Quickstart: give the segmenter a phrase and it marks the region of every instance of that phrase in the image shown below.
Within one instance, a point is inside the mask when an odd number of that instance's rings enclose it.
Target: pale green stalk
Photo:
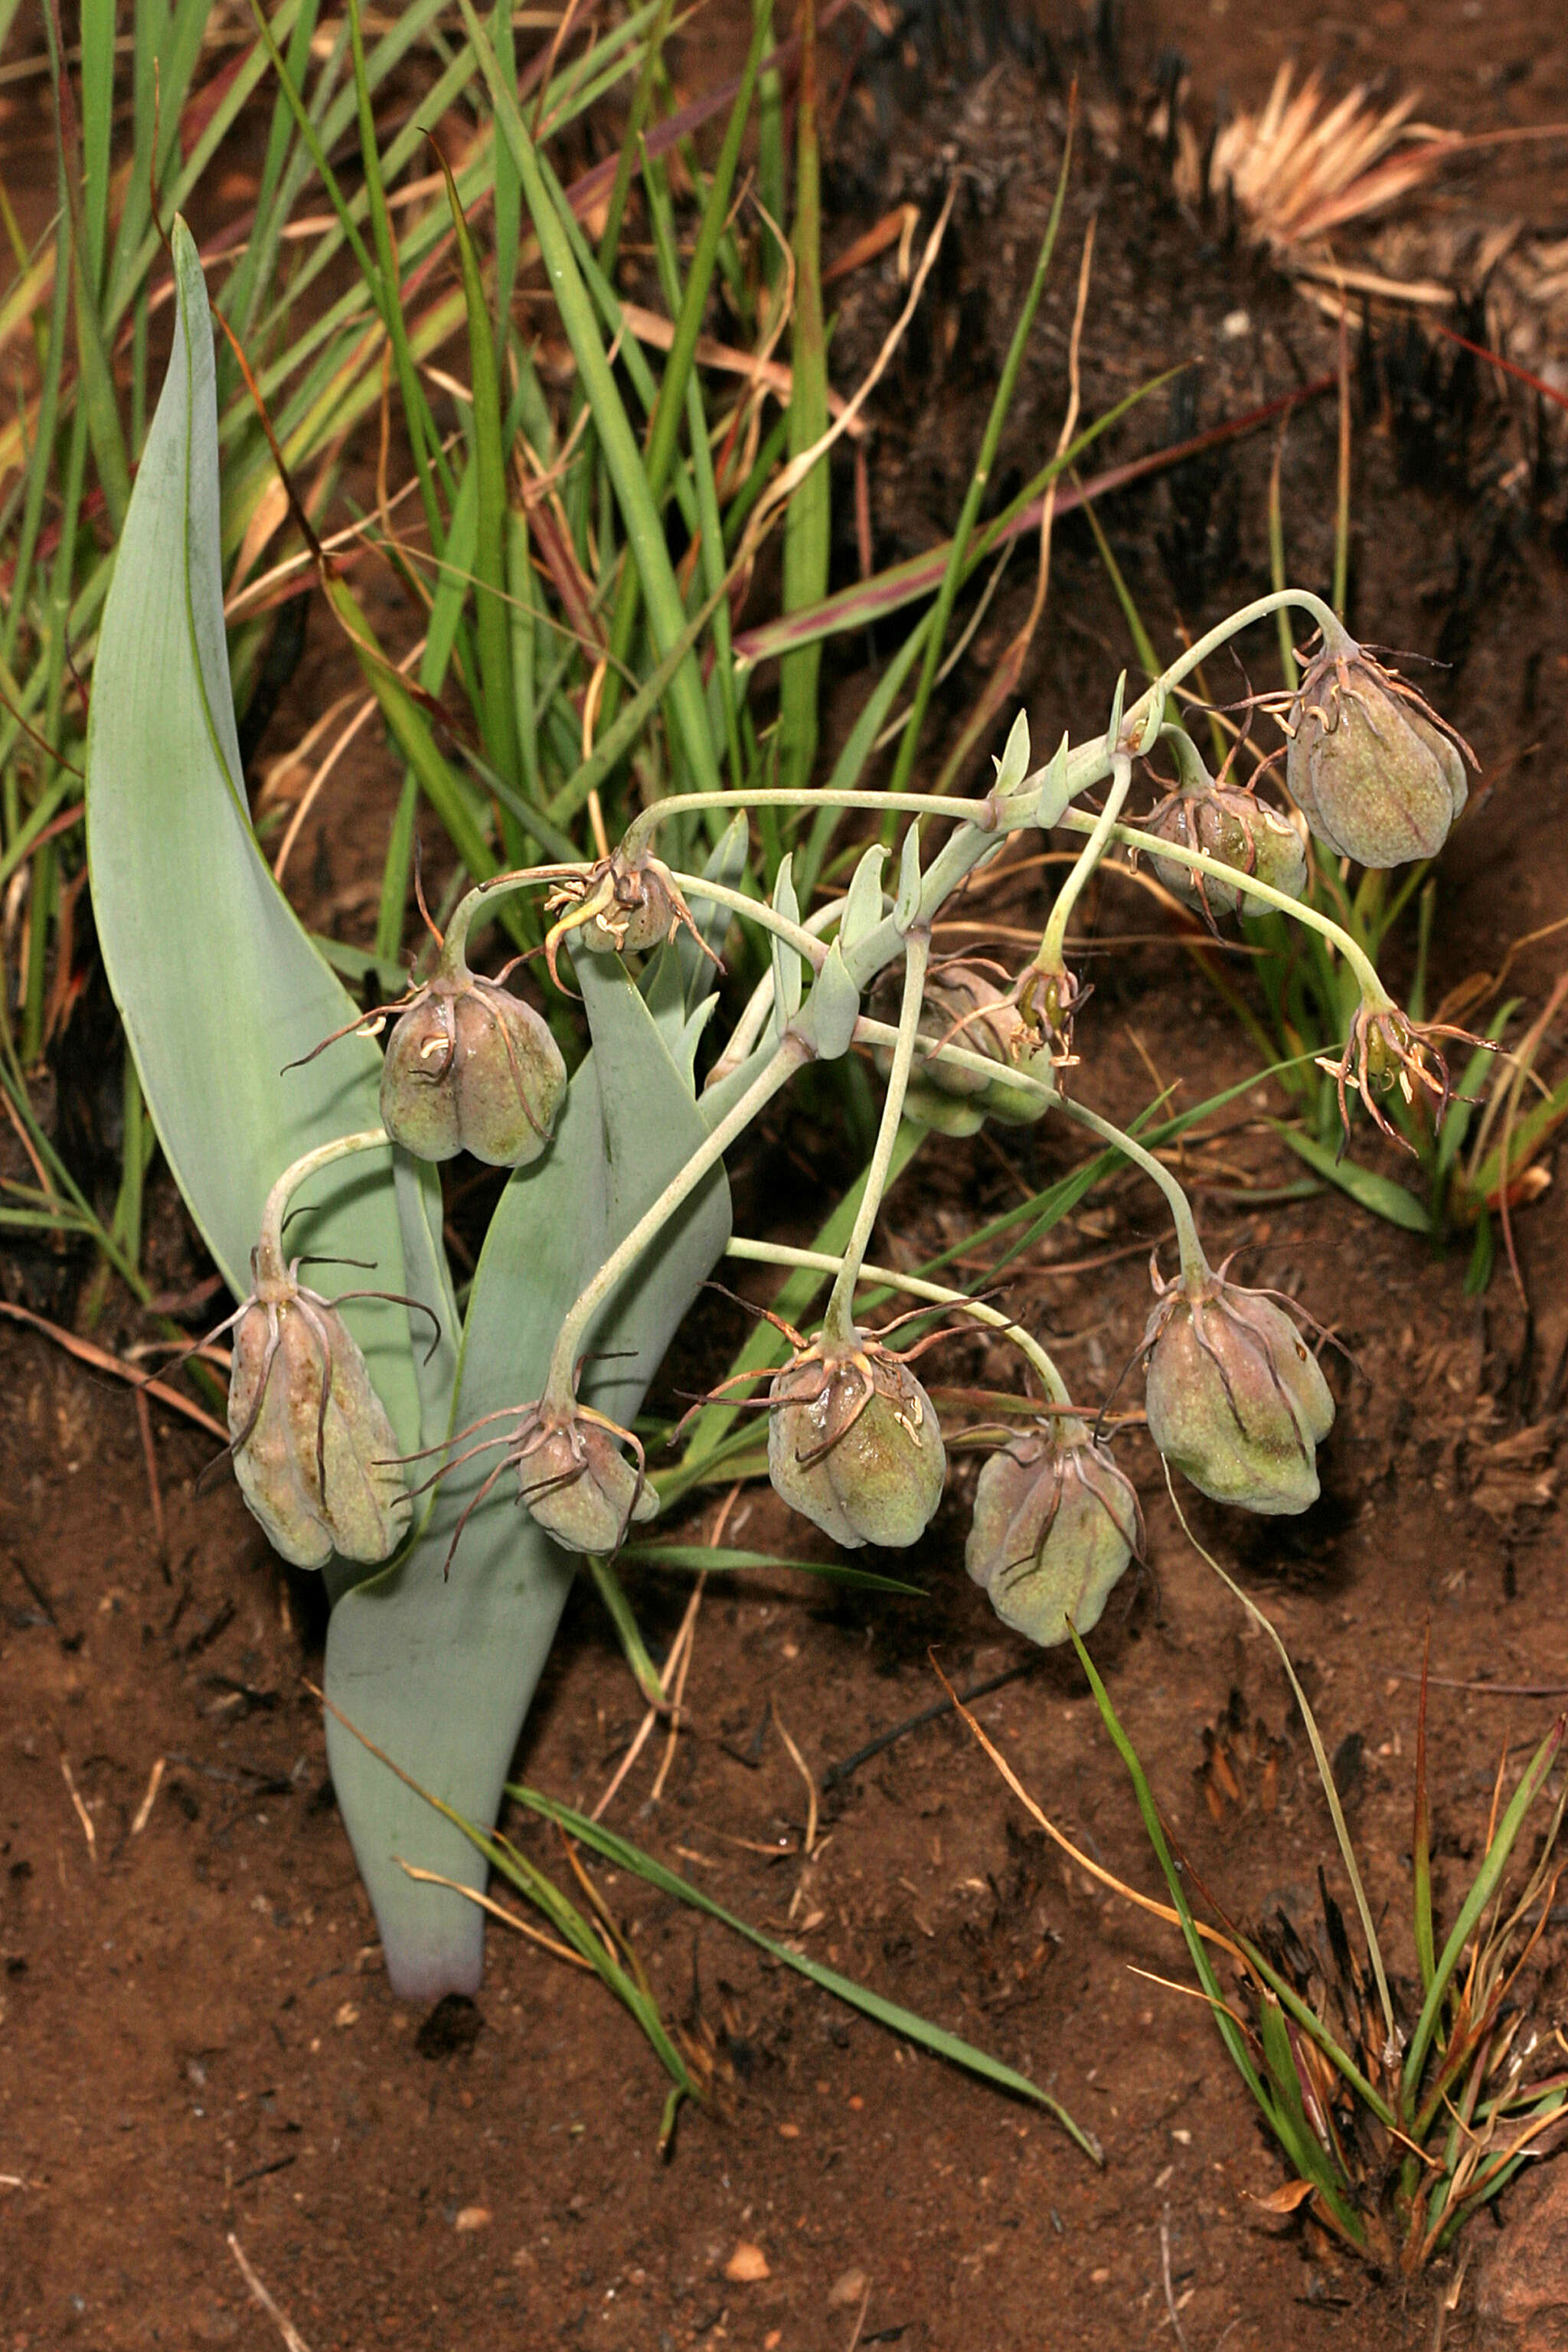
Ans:
[[[1065,970],[1064,948],[1068,922],[1079,896],[1101,858],[1131,784],[1131,761],[1125,754],[1118,751],[1111,754],[1111,783],[1103,807],[1094,819],[1085,846],[1056,898],[1035,962],[1037,969],[1047,973],[1058,973]]]
[[[364,1150],[391,1148],[391,1139],[382,1127],[336,1138],[303,1155],[284,1171],[269,1190],[263,1207],[257,1255],[263,1273],[280,1273],[283,1265],[282,1226],[291,1194],[313,1175],[342,1159]]]
[[[1151,1179],[1163,1193],[1175,1224],[1183,1276],[1190,1281],[1202,1279],[1208,1270],[1191,1207],[1184,1190],[1170,1170],[1136,1140],[1083,1104],[1064,1095],[1057,1096],[1057,1107],[1113,1147]]]
[[[1135,827],[1116,824],[1110,829],[1110,837],[1124,845],[1238,887],[1247,899],[1261,902],[1321,934],[1342,952],[1357,979],[1369,1009],[1383,1010],[1394,1004],[1369,958],[1349,931],[1308,903],[1294,898],[1215,857],[1166,841]],[[1088,832],[1096,822],[1085,813],[1068,811],[1060,821],[1067,829]]]
[[[581,1348],[595,1314],[621,1279],[753,1119],[810,1055],[810,1046],[792,1032],[779,1044],[761,1075],[608,1257],[586,1285],[563,1319],[552,1355],[541,1402],[565,1413],[575,1404],[575,1369]]]
[[[820,940],[804,927],[786,919],[769,905],[700,876],[674,872],[670,877],[683,893],[709,899],[780,938],[797,951],[816,970],[824,962],[827,952]]]
[[[861,1263],[858,1278],[868,1285],[891,1289],[933,1305],[958,1308],[1012,1340],[1037,1373],[1049,1402],[1065,1408],[1071,1404],[1070,1393],[1052,1359],[1024,1328],[995,1307],[953,1289],[879,1265]],[[829,1274],[838,1273],[847,1261],[829,1254],[734,1236],[727,1245],[726,1255],[738,1260]]]
[[[824,1329],[830,1339],[846,1343],[853,1338],[853,1299],[864,1254],[871,1239],[893,1156],[916,1045],[931,949],[930,931],[918,928],[908,934],[900,1016],[879,1127],[858,1213],[826,1311]]]
[[[994,816],[994,804],[983,800],[965,800],[917,793],[897,793],[866,791],[770,787],[760,789],[684,793],[675,804],[655,803],[632,820],[621,845],[628,857],[638,854],[664,819],[710,809],[773,807],[862,809],[903,814],[928,814],[971,822],[984,828]]]

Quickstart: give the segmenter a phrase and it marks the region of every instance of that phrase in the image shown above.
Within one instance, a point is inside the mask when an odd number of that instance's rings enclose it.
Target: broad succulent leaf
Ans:
[[[401,1562],[347,1594],[329,1622],[325,1688],[345,1717],[425,1787],[481,1826],[494,1822],[508,1767],[575,1568],[517,1504],[515,1478],[502,1477],[471,1517],[446,1578],[444,1567],[457,1521],[499,1458],[499,1449],[457,1469],[440,1484],[428,1522]],[[583,955],[575,962],[595,1046],[574,1077],[550,1153],[511,1177],[492,1220],[469,1298],[454,1429],[539,1395],[558,1326],[584,1280],[704,1139],[706,1126],[650,1013],[619,960]],[[468,1843],[329,1716],[328,1753],[346,1825],[376,1913],[394,1990],[421,1999],[477,1987],[482,1958],[482,1913],[464,1897],[407,1880],[398,1855],[479,1888],[485,1865]],[[595,1328],[583,1401],[627,1426],[676,1329],[730,1235],[728,1188],[717,1171],[622,1285]]]
[[[177,219],[173,236],[178,302],[171,362],[127,512],[96,656],[88,746],[87,835],[98,938],[160,1142],[203,1236],[236,1297],[245,1296],[264,1195],[282,1168],[331,1137],[378,1125],[379,1050],[355,1035],[304,1068],[282,1069],[358,1011],[300,926],[260,856],[248,818],[229,680],[220,573],[218,456],[212,329],[200,259],[187,227]],[[439,1194],[433,1177],[394,1184],[390,1155],[329,1169],[304,1189],[289,1236],[294,1254],[374,1259],[376,1286],[425,1298],[450,1336],[458,1320],[439,1243]],[[405,1307],[361,1298],[342,1310],[404,1447],[429,1442],[446,1428],[454,1355],[448,1343],[425,1370]],[[328,1296],[364,1284],[363,1273],[324,1265],[320,1286]]]

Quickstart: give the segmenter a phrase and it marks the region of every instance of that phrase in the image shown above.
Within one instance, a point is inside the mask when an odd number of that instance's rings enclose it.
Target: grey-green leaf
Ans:
[[[127,513],[96,656],[88,745],[87,832],[98,939],[163,1150],[226,1281],[243,1295],[265,1192],[289,1162],[335,1135],[378,1125],[379,1052],[369,1039],[351,1035],[306,1067],[282,1070],[358,1011],[302,929],[263,861],[249,824],[230,691],[219,562],[219,486],[212,333],[202,268],[189,230],[178,220],[173,232],[178,301],[172,360]],[[308,1213],[290,1223],[289,1245],[302,1254],[373,1259],[374,1274],[325,1265],[310,1278],[329,1294],[367,1284],[406,1293],[418,1282],[452,1339],[455,1310],[426,1212],[409,1273],[388,1156],[340,1163],[307,1189]],[[451,1356],[433,1367],[422,1402],[406,1309],[364,1299],[345,1310],[402,1443],[411,1446],[445,1427]]]
[[[471,1516],[445,1580],[442,1571],[458,1522],[502,1459],[498,1444],[446,1476],[413,1555],[346,1595],[330,1620],[327,1695],[353,1725],[415,1780],[474,1822],[493,1823],[506,1771],[575,1569],[517,1506],[515,1482],[503,1472]],[[551,1151],[511,1177],[492,1220],[470,1294],[458,1387],[457,1430],[538,1398],[556,1330],[583,1283],[705,1139],[706,1127],[647,1008],[618,959],[581,956],[576,964],[595,1046],[574,1076]],[[344,1817],[376,1913],[394,1990],[413,1998],[475,1988],[482,1957],[482,1914],[462,1896],[410,1881],[397,1866],[398,1855],[472,1885],[482,1878],[472,1846],[334,1721],[328,1720],[329,1756]],[[729,1238],[728,1187],[716,1171],[621,1286],[596,1329],[581,1393],[601,1412],[627,1426],[676,1328]],[[480,1427],[453,1453],[506,1435],[504,1418]]]

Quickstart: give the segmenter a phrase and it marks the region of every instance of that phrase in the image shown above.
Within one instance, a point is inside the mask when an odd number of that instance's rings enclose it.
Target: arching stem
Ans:
[[[1040,1380],[1047,1402],[1065,1407],[1071,1403],[1070,1392],[1049,1354],[1023,1327],[1001,1311],[958,1290],[877,1265],[862,1263],[858,1270],[860,1281],[896,1291],[933,1305],[956,1307],[1010,1339],[1026,1358]],[[734,1259],[824,1273],[841,1273],[845,1261],[826,1253],[805,1250],[788,1245],[733,1237],[725,1253]]]
[[[1080,1102],[1066,1097],[1058,1097],[1059,1108],[1118,1150],[1153,1181],[1165,1196],[1175,1226],[1183,1278],[1190,1282],[1201,1281],[1208,1272],[1207,1262],[1199,1239],[1191,1206],[1184,1189],[1169,1169],[1132,1138]]]
[[[622,838],[622,853],[629,859],[640,855],[663,820],[698,811],[727,808],[750,810],[762,807],[865,809],[879,813],[930,814],[986,824],[992,811],[984,800],[952,799],[910,793],[894,794],[875,791],[769,787],[752,791],[725,791],[676,795],[647,807],[634,819]]]
[[[1167,841],[1134,827],[1117,824],[1110,828],[1110,836],[1121,844],[1224,882],[1241,892],[1244,898],[1275,908],[1285,916],[1316,930],[1338,949],[1355,975],[1369,1010],[1387,1010],[1394,1004],[1368,956],[1352,936],[1329,916],[1216,858]],[[1069,811],[1061,821],[1066,828],[1086,832],[1096,823],[1086,812]]]
[[[791,1031],[784,1036],[759,1076],[594,1275],[564,1318],[552,1356],[541,1403],[562,1412],[570,1412],[575,1405],[575,1367],[595,1315],[625,1275],[756,1116],[810,1056],[810,1047]]]
[[[835,1340],[848,1341],[853,1330],[853,1297],[862,1259],[872,1234],[896,1145],[916,1045],[931,949],[929,930],[911,929],[906,940],[903,996],[881,1119],[858,1213],[826,1312],[824,1328]]]
[[[284,1272],[281,1230],[290,1197],[300,1186],[322,1169],[351,1154],[380,1148],[391,1149],[391,1139],[384,1128],[378,1128],[338,1138],[310,1151],[287,1168],[272,1186],[263,1205],[258,1249],[258,1268],[260,1276],[277,1278]]]

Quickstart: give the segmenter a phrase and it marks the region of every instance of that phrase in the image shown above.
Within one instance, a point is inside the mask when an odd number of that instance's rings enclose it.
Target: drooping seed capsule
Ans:
[[[1247,791],[1213,779],[1184,730],[1168,727],[1162,732],[1177,751],[1179,788],[1151,814],[1141,828],[1177,845],[1205,854],[1295,899],[1304,895],[1308,877],[1306,853],[1300,835],[1287,817]],[[1160,882],[1184,904],[1216,919],[1247,906],[1244,890],[1216,877],[1155,856],[1150,861]],[[1260,901],[1251,901],[1252,911],[1263,912]]]
[[[1288,718],[1287,782],[1312,833],[1336,853],[1367,867],[1383,868],[1436,856],[1468,798],[1466,758],[1475,766],[1474,756],[1415,690],[1349,639],[1339,646],[1325,644],[1306,671]]]
[[[1210,1498],[1266,1515],[1301,1513],[1319,1497],[1316,1451],[1333,1423],[1334,1404],[1318,1361],[1289,1315],[1265,1294],[1237,1286],[1205,1266],[1201,1276],[1154,1282],[1158,1297],[1145,1332],[1147,1417],[1150,1434],[1161,1454]]]
[[[544,944],[552,976],[558,977],[556,958],[561,942],[568,938],[592,954],[641,954],[652,951],[684,928],[715,965],[720,962],[695,923],[683,894],[666,863],[646,849],[629,856],[620,847],[595,865],[563,877],[547,900],[547,908],[557,916]]]
[[[917,1123],[956,1137],[974,1133],[988,1116],[1005,1125],[1033,1124],[1049,1106],[1044,1096],[1016,1083],[1010,1073],[1021,1073],[1050,1086],[1053,1067],[1048,1048],[1011,996],[1003,992],[986,974],[963,964],[945,966],[927,989],[905,1106],[906,1116]],[[998,1066],[994,1076],[934,1058],[935,1048],[950,1045],[985,1057]],[[881,1046],[874,1056],[884,1076],[891,1063],[890,1050]]]
[[[538,1158],[548,1146],[566,1091],[567,1073],[559,1048],[542,1016],[510,990],[469,971],[459,951],[451,970],[446,961],[401,1014],[390,1035],[383,1068],[380,1097],[383,1123],[394,1140],[422,1160],[442,1161],[464,1150],[490,1166],[521,1167]]]
[[[236,1322],[227,1412],[234,1472],[245,1500],[281,1557],[302,1568],[322,1569],[334,1553],[350,1561],[374,1562],[389,1558],[405,1533],[412,1513],[392,1424],[369,1379],[363,1356],[334,1306],[298,1282],[295,1270],[264,1269],[253,1259],[255,1289]]]
[[[1110,1592],[1133,1556],[1143,1551],[1142,1520],[1136,1493],[1108,1452],[1069,1425],[1059,1433],[1044,1425],[1019,1433],[989,1457],[980,1474],[964,1559],[970,1576],[984,1587],[999,1619],[1044,1647],[1068,1641],[1070,1628],[1084,1634],[1098,1622]]]
[[[945,1478],[945,1454],[936,1412],[921,1385],[902,1361],[862,1332],[839,1344],[824,1335],[774,1378],[769,1391],[769,1467],[772,1483],[781,1498],[847,1549],[870,1543],[888,1548],[905,1548],[918,1539],[938,1508]]]
[[[643,1475],[641,1449],[628,1433],[584,1406],[560,1412],[542,1402],[523,1409],[506,1459],[517,1471],[519,1498],[538,1524],[563,1549],[582,1554],[613,1555],[624,1542],[631,1524],[649,1521],[658,1511],[658,1495]]]

